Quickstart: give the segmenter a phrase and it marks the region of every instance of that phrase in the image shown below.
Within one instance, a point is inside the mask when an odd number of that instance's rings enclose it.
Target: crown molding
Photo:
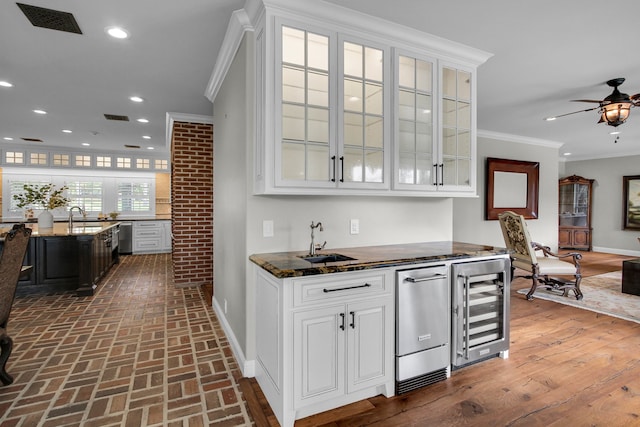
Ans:
[[[481,65],[494,55],[491,53],[412,28],[339,5],[325,2],[321,0],[247,0],[247,4],[261,2],[267,10],[276,15],[292,17],[302,17],[309,21],[332,29],[339,32],[344,31],[361,37],[386,43],[392,41],[394,45],[408,49],[417,49],[448,61],[461,62],[474,67]]]
[[[229,22],[225,36],[219,52],[211,75],[205,91],[205,96],[213,103],[242,41],[245,32],[254,30],[249,15],[245,9],[241,9],[233,12]]]
[[[482,130],[478,129],[477,133],[477,137],[492,139],[496,140],[512,142],[546,147],[559,149],[565,143],[554,141],[535,138],[526,137],[518,135],[509,134],[497,132]]]

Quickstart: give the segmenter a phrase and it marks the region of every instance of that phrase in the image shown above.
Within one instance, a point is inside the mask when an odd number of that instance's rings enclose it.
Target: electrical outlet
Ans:
[[[359,220],[357,219],[351,219],[350,222],[350,234],[354,235],[359,234]]]
[[[227,314],[227,301],[225,297],[224,302],[224,314]]]
[[[273,237],[274,235],[274,224],[273,220],[264,220],[263,223],[263,237]]]

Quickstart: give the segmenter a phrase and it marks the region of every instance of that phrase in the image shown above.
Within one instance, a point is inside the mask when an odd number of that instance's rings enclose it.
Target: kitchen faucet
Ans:
[[[76,209],[84,216],[85,215],[85,211],[80,207],[78,206],[74,206],[69,209],[69,214],[68,225],[69,231],[70,233],[73,227],[73,210]]]
[[[320,250],[324,248],[326,244],[326,240],[320,247],[320,244],[316,245],[314,241],[314,230],[319,227],[319,231],[323,231],[323,227],[321,222],[316,223],[315,226],[313,220],[310,226],[311,228],[311,241],[309,255],[313,256],[314,255],[316,254],[316,250]]]

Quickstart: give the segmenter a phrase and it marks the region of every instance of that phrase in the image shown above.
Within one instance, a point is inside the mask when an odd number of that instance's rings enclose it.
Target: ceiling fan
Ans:
[[[616,127],[624,123],[628,117],[631,107],[640,106],[640,93],[630,96],[619,91],[618,88],[625,80],[625,78],[617,78],[606,81],[607,85],[614,88],[612,93],[602,100],[594,100],[586,99],[572,100],[572,102],[580,102],[597,103],[599,106],[547,118],[544,120],[554,120],[561,117],[588,111],[599,110],[600,116],[598,123],[605,123],[611,126]]]

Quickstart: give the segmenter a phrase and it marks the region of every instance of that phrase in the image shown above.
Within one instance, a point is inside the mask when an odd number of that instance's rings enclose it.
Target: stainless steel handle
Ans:
[[[351,318],[350,328],[355,329],[355,312],[353,311],[350,312]]]
[[[469,359],[469,345],[470,339],[469,335],[470,329],[470,300],[469,277],[464,275],[464,280],[465,302],[466,305],[465,310],[465,316],[464,320],[465,324],[464,350],[464,355],[465,359]]]
[[[446,274],[437,274],[435,275],[426,277],[418,278],[410,277],[406,277],[405,280],[406,281],[413,283],[417,283],[422,282],[434,280],[445,278],[447,277]]]
[[[366,284],[348,287],[339,288],[331,289],[324,288],[323,291],[325,293],[341,291],[346,290],[361,288],[367,287],[371,287],[371,284],[365,283]]]
[[[341,321],[341,326],[340,324],[339,328],[344,331],[345,329],[345,315],[344,313],[340,313]]]

